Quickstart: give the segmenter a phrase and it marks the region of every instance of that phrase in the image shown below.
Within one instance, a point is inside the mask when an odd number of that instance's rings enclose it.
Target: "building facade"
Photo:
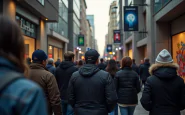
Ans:
[[[139,31],[133,32],[124,32],[124,54],[136,59],[136,60],[138,64],[141,59],[143,59],[147,56],[153,64],[157,55],[162,49],[166,49],[172,54],[174,61],[182,65],[185,63],[181,60],[184,60],[184,52],[183,54],[185,39],[184,40],[185,34],[185,21],[184,23],[185,15],[184,13],[185,9],[185,1],[183,0],[143,0],[131,0],[127,1],[124,1],[125,5],[138,4],[139,4],[138,8],[139,16]],[[184,70],[183,66],[180,70],[182,74]]]
[[[69,43],[68,34],[68,0],[59,0],[59,5],[58,22],[56,23],[48,23],[48,30],[47,34],[48,42],[48,56],[49,58],[53,58],[55,62],[58,59],[64,60],[63,59],[64,54],[67,50],[67,44]]]
[[[87,7],[86,2],[85,0],[80,0],[81,2],[80,3],[81,5],[80,9],[81,7],[80,14],[80,34],[84,35],[84,46],[81,46],[81,53],[84,54],[86,52],[87,42],[88,41],[87,36],[87,24],[86,20],[87,22],[86,17],[86,11]]]
[[[80,34],[80,0],[68,0],[68,37],[69,39],[68,50],[73,51],[74,51],[76,56],[75,58],[77,59],[78,57],[78,52],[77,48],[78,46],[77,42],[78,43],[77,39],[79,34]]]
[[[59,8],[58,4],[58,0],[12,0],[1,0],[0,3],[0,12],[1,14],[12,18],[13,19],[15,19],[18,23],[19,24],[23,34],[25,45],[25,50],[26,50],[25,54],[25,58],[30,57],[31,57],[33,52],[37,49],[43,49],[46,53],[48,49],[47,30],[47,24],[45,23],[52,22],[57,22],[58,20],[58,8]]]

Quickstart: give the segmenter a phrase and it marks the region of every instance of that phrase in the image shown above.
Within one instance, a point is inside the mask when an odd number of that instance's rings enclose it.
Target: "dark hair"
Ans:
[[[100,62],[104,62],[104,59],[102,58],[101,57]]]
[[[65,61],[72,61],[72,60],[74,57],[74,53],[71,51],[66,51],[68,52],[64,54],[64,57]]]
[[[118,70],[118,68],[115,60],[111,59],[108,63],[108,65],[106,69],[106,71],[110,73],[112,76],[113,78]]]
[[[149,59],[147,58],[143,59],[146,60],[144,61],[149,63]]]
[[[81,66],[83,65],[83,61],[81,60],[79,60],[78,65]]]
[[[132,61],[130,57],[124,57],[122,60],[122,66],[121,64],[122,67],[121,68],[127,67],[131,67],[132,63]]]
[[[17,67],[19,68],[21,72],[28,72],[28,69],[25,58],[24,59],[25,50],[24,43],[24,39],[21,32],[20,28],[16,22],[7,17],[5,17],[0,15],[0,48],[0,56],[1,56],[7,59],[11,62]]]
[[[135,63],[135,59],[132,59],[132,62]]]

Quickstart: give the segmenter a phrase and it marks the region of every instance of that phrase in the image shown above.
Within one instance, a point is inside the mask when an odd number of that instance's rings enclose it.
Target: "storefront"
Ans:
[[[127,43],[127,56],[129,56],[132,60],[133,58],[133,52],[132,47],[132,43],[131,41],[128,45]]]
[[[53,58],[55,62],[56,61],[58,60],[56,59],[60,59],[63,60],[63,53],[64,55],[63,51],[64,53],[63,47],[64,49],[64,43],[52,37],[49,37],[48,35],[48,58]]]
[[[16,14],[16,20],[19,24],[23,34],[25,46],[25,58],[32,57],[32,53],[35,51],[36,45],[36,28],[37,28],[36,24],[35,24],[22,16],[18,14]]]

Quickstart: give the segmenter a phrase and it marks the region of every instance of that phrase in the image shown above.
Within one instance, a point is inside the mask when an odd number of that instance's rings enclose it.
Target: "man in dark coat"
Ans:
[[[147,79],[150,75],[149,73],[149,69],[150,65],[149,60],[148,58],[145,58],[145,60],[144,64],[141,65],[139,69],[140,78],[141,78],[143,84],[145,85],[145,83]]]
[[[117,98],[116,90],[115,87],[114,82],[109,73],[101,70],[97,67],[98,60],[99,54],[96,50],[91,49],[85,53],[85,58],[86,64],[80,68],[80,70],[72,75],[69,85],[68,93],[69,97],[69,102],[73,107],[75,110],[75,114],[78,115],[108,115],[108,112],[111,112],[114,108],[116,104]]]
[[[104,64],[104,59],[102,57],[100,60],[100,64],[99,62],[98,67],[100,70],[105,70],[106,66],[105,62]]]
[[[63,115],[73,115],[74,113],[72,108],[68,103],[67,99],[68,99],[67,93],[69,81],[73,73],[77,71],[78,69],[73,62],[74,60],[74,53],[70,51],[68,51],[68,52],[64,54],[64,60],[59,66],[56,70],[55,75],[57,81],[61,96],[62,101],[62,105]]]
[[[135,59],[132,59],[132,70],[134,70],[138,75],[139,73],[139,69],[135,62]]]
[[[150,114],[148,115],[180,115],[180,110],[181,110],[185,109],[185,85],[183,79],[177,75],[177,71],[179,66],[177,64],[173,63],[173,60],[169,52],[165,49],[159,53],[159,54],[156,59],[156,64],[153,64],[150,68],[150,72],[152,76],[149,77],[146,82],[141,101],[142,106],[148,111],[150,111]]]
[[[61,61],[60,59],[57,59],[56,63],[55,61],[55,66],[56,68],[60,65]]]

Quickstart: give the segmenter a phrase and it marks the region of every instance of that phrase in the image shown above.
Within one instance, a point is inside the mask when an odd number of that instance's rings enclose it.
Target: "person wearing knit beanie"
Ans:
[[[141,100],[140,100],[142,105],[146,110],[150,112],[150,115],[167,115],[165,114],[172,115],[180,115],[180,110],[181,110],[185,109],[185,87],[184,80],[180,77],[178,76],[177,71],[179,67],[176,63],[173,63],[173,59],[170,53],[165,49],[163,49],[158,55],[155,61],[157,62],[151,66],[149,70],[149,71],[151,75],[147,80],[144,89]]]

